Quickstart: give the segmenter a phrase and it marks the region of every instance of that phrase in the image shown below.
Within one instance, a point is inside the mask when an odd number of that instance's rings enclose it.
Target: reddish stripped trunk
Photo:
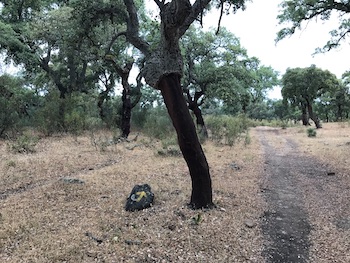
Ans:
[[[212,187],[208,164],[202,148],[198,139],[195,126],[190,114],[185,100],[183,94],[180,82],[180,76],[177,74],[170,74],[164,76],[160,81],[158,86],[161,91],[170,116],[177,133],[179,145],[185,160],[189,168],[192,184],[192,191],[190,204],[194,209],[211,207],[213,206],[212,195]]]

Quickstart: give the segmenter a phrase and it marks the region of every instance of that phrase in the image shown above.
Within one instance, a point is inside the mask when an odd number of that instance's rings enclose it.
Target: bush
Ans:
[[[159,139],[169,138],[170,137],[174,136],[175,132],[175,130],[166,109],[159,107],[149,111],[143,128],[146,135]]]
[[[32,153],[36,152],[36,149],[35,148],[39,140],[38,137],[26,134],[24,134],[19,137],[18,137],[16,141],[15,141],[11,144],[9,146],[11,150],[12,151],[16,153]]]
[[[317,133],[315,129],[313,128],[309,128],[308,127],[307,132],[308,137],[316,137]]]
[[[206,118],[207,127],[211,134],[212,139],[218,142],[230,145],[231,147],[235,143],[237,139],[240,139],[241,135],[249,129],[253,124],[245,115],[240,115],[236,117],[229,116],[225,115],[219,116],[213,116],[213,115]]]
[[[74,135],[80,135],[83,131],[85,128],[85,120],[86,116],[84,113],[77,110],[74,110],[70,112],[65,114],[64,121],[64,126],[67,132],[71,133]]]
[[[2,137],[6,132],[16,128],[17,125],[19,121],[19,117],[13,106],[11,102],[4,98],[0,97],[0,110],[1,108],[0,115],[0,137]]]
[[[61,116],[60,109],[63,105],[63,99],[59,98],[59,95],[57,91],[52,91],[47,94],[43,99],[41,103],[42,104],[40,108],[37,112],[36,118],[35,119],[38,130],[48,136],[52,135],[53,133],[60,132],[64,131],[63,127],[64,123],[64,116]]]
[[[98,121],[99,117],[95,99],[90,94],[72,93],[64,99],[60,98],[59,93],[55,90],[51,90],[42,100],[40,110],[37,111],[36,120],[36,124],[39,130],[48,136],[57,133],[68,132],[74,135],[79,135],[85,130],[91,127],[97,128],[97,126],[102,126],[102,122]]]

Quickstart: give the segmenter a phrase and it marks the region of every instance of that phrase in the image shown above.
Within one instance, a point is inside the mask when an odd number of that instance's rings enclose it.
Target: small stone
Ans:
[[[86,182],[82,180],[77,178],[62,178],[61,181],[67,184],[83,184]]]
[[[125,243],[128,245],[140,245],[141,243],[141,241],[139,240],[125,240]]]
[[[249,219],[246,219],[248,220],[245,220],[245,224],[248,228],[252,228],[256,226],[256,224],[253,220]]]
[[[176,229],[176,225],[172,224],[168,226],[169,230],[174,231]]]
[[[241,169],[237,164],[233,163],[230,164],[232,165],[230,165],[233,170],[240,170]]]

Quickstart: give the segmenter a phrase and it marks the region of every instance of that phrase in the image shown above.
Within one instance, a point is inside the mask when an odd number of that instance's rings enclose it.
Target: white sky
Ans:
[[[350,49],[349,40],[343,42],[340,48],[321,54],[312,55],[317,47],[323,47],[326,42],[330,39],[329,31],[333,29],[337,28],[338,19],[335,15],[330,21],[312,21],[305,24],[302,30],[298,31],[292,36],[285,39],[275,44],[275,40],[278,30],[283,27],[278,24],[277,17],[279,9],[278,5],[283,1],[279,0],[275,1],[259,0],[253,0],[253,2],[247,4],[247,9],[228,16],[223,16],[222,25],[235,34],[240,40],[243,47],[248,50],[248,55],[258,57],[263,65],[269,66],[278,71],[283,75],[288,67],[292,68],[297,67],[307,67],[313,64],[322,69],[327,69],[339,78],[346,71],[350,69]],[[204,21],[204,27],[217,26],[218,14],[213,14]],[[279,89],[277,89],[269,95],[272,98],[281,98]]]

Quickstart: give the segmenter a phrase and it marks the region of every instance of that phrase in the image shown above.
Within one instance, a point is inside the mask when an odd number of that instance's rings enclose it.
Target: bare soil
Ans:
[[[260,127],[250,130],[251,144],[239,142],[233,147],[207,142],[203,145],[210,167],[213,183],[215,208],[207,211],[190,210],[187,206],[190,195],[191,185],[187,167],[181,156],[165,156],[157,154],[162,148],[161,142],[139,136],[137,141],[121,142],[115,145],[108,143],[112,135],[105,133],[75,137],[65,136],[42,138],[33,154],[16,154],[9,152],[6,140],[0,143],[0,262],[315,262],[350,262],[350,136],[350,126],[346,124],[325,124],[323,129],[317,130],[317,138],[307,138],[306,128],[298,127],[285,129]],[[155,195],[155,204],[150,208],[136,212],[126,212],[124,208],[126,200],[134,184],[149,183]]]
[[[267,262],[350,262],[350,189],[349,166],[348,162],[350,146],[349,129],[346,124],[326,124],[323,129],[317,130],[317,138],[309,138],[305,136],[305,128],[296,128],[285,130],[264,127],[256,128],[264,150],[265,164],[262,186],[268,205],[261,222],[263,233],[267,242],[265,242],[263,254]]]

